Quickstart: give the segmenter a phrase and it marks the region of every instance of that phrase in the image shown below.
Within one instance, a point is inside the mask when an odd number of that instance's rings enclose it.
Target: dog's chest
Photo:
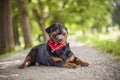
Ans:
[[[63,58],[65,60],[71,56],[73,54],[68,45],[65,46],[59,50],[55,50],[57,51],[52,52],[50,47],[48,45],[48,51],[50,56]]]

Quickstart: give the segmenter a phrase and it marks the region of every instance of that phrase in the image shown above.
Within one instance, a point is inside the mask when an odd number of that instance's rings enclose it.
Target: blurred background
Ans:
[[[69,34],[68,40],[73,39],[77,41],[81,42],[87,45],[94,46],[101,50],[115,55],[119,58],[120,58],[120,0],[0,0],[0,57],[1,59],[4,55],[8,55],[12,53],[15,53],[22,50],[31,48],[31,47],[48,41],[48,37],[45,31],[45,28],[49,27],[52,23],[58,23],[56,22],[62,23],[68,28]]]

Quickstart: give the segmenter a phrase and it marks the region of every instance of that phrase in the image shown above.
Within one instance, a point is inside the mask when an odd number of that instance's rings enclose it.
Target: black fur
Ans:
[[[39,64],[45,65],[56,66],[60,66],[65,63],[64,62],[64,61],[71,57],[73,54],[73,53],[70,48],[68,43],[67,45],[66,43],[66,47],[65,45],[62,49],[52,52],[51,53],[51,48],[46,44],[43,44],[36,46],[33,48],[31,50],[28,54],[28,56],[31,56],[32,58],[32,55],[35,51],[36,56],[35,54],[35,59],[32,59],[29,64],[29,66],[37,64],[35,63],[37,62]],[[57,61],[59,62],[56,62],[50,58],[53,57],[59,57],[63,59],[63,62]]]

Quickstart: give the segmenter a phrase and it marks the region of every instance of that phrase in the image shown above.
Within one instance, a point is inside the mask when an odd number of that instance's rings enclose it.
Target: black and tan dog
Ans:
[[[68,33],[67,29],[63,24],[59,23],[54,23],[56,24],[53,24],[49,27],[46,29],[46,31],[49,35],[50,38],[47,43],[41,44],[32,48],[26,57],[24,61],[19,67],[20,68],[24,68],[26,63],[28,62],[29,63],[28,66],[32,66],[37,64],[36,63],[49,66],[67,67],[68,68],[75,68],[79,65],[82,66],[86,66],[90,65],[86,62],[84,62],[79,59],[74,55],[69,46],[69,45],[66,40],[67,38]]]

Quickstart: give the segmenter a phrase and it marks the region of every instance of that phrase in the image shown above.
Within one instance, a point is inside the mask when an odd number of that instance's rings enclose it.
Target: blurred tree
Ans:
[[[18,7],[17,9],[16,5],[17,7],[16,0],[12,0],[12,21],[13,27],[14,37],[15,45],[20,45],[20,41],[19,37],[20,39],[20,34],[19,30],[20,26],[19,27],[20,22],[18,12]]]
[[[106,27],[107,27],[107,26],[109,23],[111,19],[110,17],[111,15],[112,10],[112,6],[111,3],[112,5],[112,0],[100,0],[102,1],[97,0],[96,3],[93,4],[93,2],[89,4],[91,4],[90,12],[91,12],[89,16],[91,16],[92,19],[93,17],[93,25],[91,26],[93,30],[94,29],[95,29],[99,32],[101,32],[102,29]]]
[[[0,15],[0,54],[11,51],[15,49],[15,45],[13,35],[12,19],[11,14],[11,0],[0,0],[0,12],[1,10]]]
[[[48,38],[45,31],[46,25],[49,25],[53,23],[59,22],[65,24],[70,31],[68,32],[72,33],[76,32],[76,31],[81,29],[84,32],[82,33],[86,33],[87,30],[85,29],[95,29],[99,31],[101,31],[101,29],[107,25],[110,19],[110,13],[112,9],[111,6],[111,2],[115,0],[48,0],[12,0],[13,3],[12,10],[13,8],[12,13],[13,23],[14,39],[16,44],[19,44],[19,40],[20,36],[19,33],[24,33],[23,34],[24,41],[25,43],[25,47],[28,47],[32,45],[32,44],[31,33],[30,28],[34,30],[32,30],[32,34],[35,34],[37,33],[39,36],[39,32],[44,37],[44,41],[46,42]],[[10,28],[10,32],[12,28],[1,27],[4,26],[3,24],[8,25],[6,24],[5,24],[4,20],[6,21],[9,20],[9,18],[6,20],[6,17],[3,15],[8,15],[6,12],[8,12],[6,8],[8,6],[5,6],[8,3],[4,3],[3,5],[3,0],[1,0],[0,7],[1,5],[0,22],[0,31],[0,45],[2,48],[3,42],[4,41],[6,40],[4,39],[11,40],[2,36],[6,36],[5,30],[3,29],[7,29],[6,31]],[[119,9],[119,7],[115,6],[117,5],[119,4],[114,5],[116,11],[113,12],[114,18],[113,20],[119,24],[120,22],[117,22],[120,21],[118,17]],[[22,25],[20,28],[19,16],[18,18],[19,14],[17,13],[20,13],[20,18]],[[29,18],[30,16],[31,24],[32,26],[30,27],[29,21]],[[36,30],[39,26],[40,30]],[[22,30],[24,32],[21,32],[21,29],[22,28]],[[35,36],[33,35],[33,37],[34,39],[36,35]],[[18,9],[15,7],[18,6]],[[118,21],[116,21],[117,18]],[[5,9],[4,11],[2,10]],[[17,30],[20,29],[19,31]],[[7,2],[9,2],[8,0]],[[17,5],[16,3],[17,1]],[[8,14],[10,15],[12,14]],[[28,17],[28,13],[29,15]],[[3,6],[4,5],[4,8]],[[3,34],[5,35],[2,35]]]
[[[47,42],[48,38],[48,36],[45,31],[46,25],[45,23],[46,21],[44,10],[45,9],[44,2],[42,0],[38,0],[38,5],[37,3],[38,7],[39,8],[32,8],[33,13],[35,18],[39,25],[40,29],[41,31],[42,29],[42,34],[45,42]]]
[[[120,1],[116,2],[113,3],[114,9],[112,13],[112,19],[114,24],[118,24],[120,29]]]
[[[18,20],[18,15],[15,16],[14,14],[13,19],[13,24],[12,22],[13,26],[14,37],[15,45],[20,45],[20,39],[19,41],[20,36],[19,32],[18,29],[19,31]]]
[[[85,31],[85,29],[91,29],[89,28],[93,27],[99,30],[100,30],[108,24],[108,20],[110,19],[109,15],[110,17],[111,8],[111,4],[112,0],[59,0],[59,4],[57,0],[56,1],[52,0],[51,1],[46,3],[47,5],[48,3],[48,11],[49,19],[51,23],[56,22],[61,22],[67,24],[65,23],[71,24],[69,25],[76,24],[80,26],[81,27],[75,28],[77,27],[73,27],[77,30],[81,28],[83,31],[84,33]],[[70,26],[69,28],[71,28]]]
[[[50,24],[58,22],[62,22],[61,23],[70,25],[70,26],[66,26],[71,30],[72,33],[74,28],[74,33],[77,30],[82,29],[84,34],[87,28],[88,29],[95,29],[99,31],[101,31],[102,28],[107,26],[110,19],[111,5],[112,0],[49,0],[51,1],[45,0],[29,0],[29,9],[30,11],[30,7],[31,8],[35,18],[39,25],[40,29],[41,29],[45,40],[45,31],[46,24]],[[76,25],[74,26],[71,25]]]
[[[20,14],[20,18],[22,26],[23,35],[25,43],[25,48],[31,47],[32,45],[32,40],[30,28],[29,19],[28,13],[26,8],[26,4],[25,4],[24,0],[17,0],[18,9]]]

